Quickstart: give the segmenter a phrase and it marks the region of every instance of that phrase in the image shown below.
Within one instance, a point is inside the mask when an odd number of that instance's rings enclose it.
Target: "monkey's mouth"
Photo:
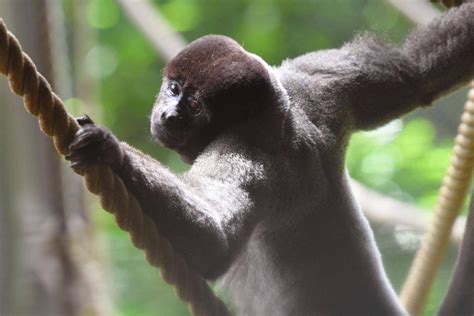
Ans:
[[[159,142],[163,146],[173,150],[176,150],[184,146],[187,140],[186,133],[181,130],[175,130],[171,131],[161,125],[157,125],[153,124],[151,127],[151,132],[154,139]]]

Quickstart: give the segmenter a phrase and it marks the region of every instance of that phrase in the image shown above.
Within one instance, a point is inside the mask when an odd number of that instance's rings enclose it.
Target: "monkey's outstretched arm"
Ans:
[[[435,99],[466,82],[474,76],[474,3],[468,3],[458,8],[452,9],[426,26],[420,27],[409,35],[402,48],[402,52],[415,66],[418,84],[420,91],[418,92],[420,100],[423,104],[429,104]]]
[[[245,179],[249,181],[251,177],[241,176],[249,170],[245,162],[236,160],[231,163],[220,157],[208,168],[194,168],[183,176],[176,175],[155,160],[124,143],[120,143],[111,132],[104,128],[93,124],[89,121],[84,122],[77,120],[82,126],[71,143],[70,153],[66,158],[72,162],[72,167],[84,166],[96,163],[105,163],[110,165],[137,199],[144,212],[148,214],[157,226],[158,230],[168,239],[176,250],[181,253],[191,266],[205,278],[213,279],[225,272],[231,260],[247,237],[253,221],[249,221],[250,216],[254,216],[255,212],[248,212],[250,198],[241,181]],[[220,170],[217,178],[206,170]]]
[[[308,104],[305,109],[312,119],[324,113],[334,113],[329,119],[339,122],[350,120],[352,129],[369,129],[378,126],[409,112],[419,106],[428,105],[437,98],[465,83],[474,76],[474,3],[469,3],[456,8],[451,9],[428,25],[419,28],[410,34],[404,44],[400,47],[387,43],[381,39],[367,34],[358,36],[355,40],[336,50],[329,50],[311,53],[300,57],[283,65],[282,68],[290,67],[304,76],[302,84],[314,90],[311,97],[314,109]],[[320,111],[320,107],[327,107],[327,111]],[[326,100],[335,101],[328,104]]]

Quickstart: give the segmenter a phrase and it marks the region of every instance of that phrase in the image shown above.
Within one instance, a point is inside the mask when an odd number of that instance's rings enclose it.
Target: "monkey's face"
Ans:
[[[154,106],[151,118],[151,131],[154,137],[165,146],[178,152],[186,162],[192,162],[212,140],[219,136],[222,132],[259,114],[270,104],[274,101],[275,93],[267,70],[264,64],[246,51],[235,41],[227,37],[211,35],[200,38],[193,42],[168,63],[164,71],[164,78],[160,93]]]
[[[179,153],[186,162],[190,163],[195,159],[194,155],[198,148],[202,146],[201,142],[205,137],[204,133],[209,125],[212,117],[210,110],[200,97],[199,92],[188,85],[187,82],[174,78],[164,78],[162,86],[152,111],[151,120],[151,133],[160,143],[166,147],[174,150]]]

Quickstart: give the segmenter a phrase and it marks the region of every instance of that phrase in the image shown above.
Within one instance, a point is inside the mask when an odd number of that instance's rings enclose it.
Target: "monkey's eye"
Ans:
[[[181,91],[181,87],[180,86],[177,82],[174,81],[169,84],[168,89],[170,92],[172,96],[177,96],[179,95]]]
[[[200,113],[202,108],[201,103],[196,100],[192,99],[189,99],[187,103],[187,107],[188,107],[191,113],[191,114],[196,115]]]

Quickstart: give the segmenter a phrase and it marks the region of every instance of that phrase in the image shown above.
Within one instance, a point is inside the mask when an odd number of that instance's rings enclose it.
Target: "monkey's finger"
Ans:
[[[82,114],[84,115],[77,118],[76,119],[76,120],[80,126],[84,126],[90,124],[92,125],[95,124],[93,120],[86,114]]]
[[[76,161],[72,163],[71,163],[70,167],[74,169],[82,169],[89,166],[94,165],[92,164],[97,163],[94,161]]]
[[[86,126],[81,128],[76,132],[75,137],[75,138],[87,136],[85,135],[91,135],[97,132],[97,130],[92,127],[94,126]]]
[[[75,153],[73,154],[69,154],[65,156],[65,158],[67,161],[74,162],[84,160],[86,160],[87,154],[79,153]]]
[[[87,165],[85,162],[81,161],[76,161],[72,163],[71,163],[70,167],[73,168],[79,168],[83,167]]]
[[[81,150],[70,151],[68,155],[65,156],[66,160],[73,162],[75,161],[88,160],[94,160],[98,161],[101,155],[100,153],[103,152],[103,146],[100,146],[100,144],[93,144],[95,145],[89,147],[81,148]]]
[[[76,138],[70,143],[69,147],[69,151],[76,151],[93,144],[104,140],[104,136],[97,132],[92,130],[84,130],[86,131],[81,131],[76,134]]]
[[[106,132],[104,129],[99,127],[95,125],[87,124],[79,129],[76,133],[75,136],[78,137],[79,135],[90,134],[105,134]]]

